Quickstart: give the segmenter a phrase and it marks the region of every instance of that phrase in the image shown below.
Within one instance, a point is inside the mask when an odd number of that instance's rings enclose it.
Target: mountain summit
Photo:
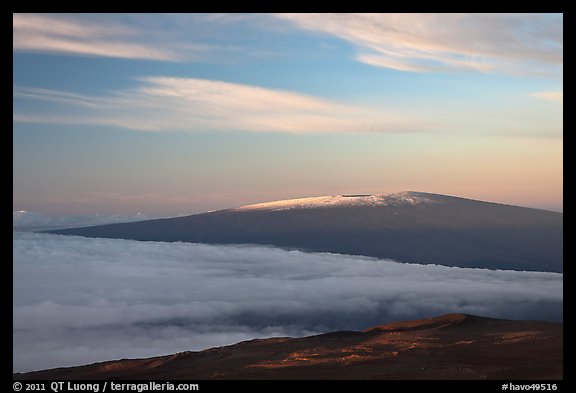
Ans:
[[[298,209],[327,208],[361,206],[391,206],[405,204],[415,204],[420,203],[433,202],[433,200],[425,195],[433,195],[424,193],[412,192],[402,192],[395,194],[370,195],[360,194],[354,194],[293,199],[262,203],[240,207],[232,210],[236,211],[261,210],[277,211],[281,210]]]
[[[150,241],[175,241],[218,244],[250,244],[267,245],[307,251],[340,253],[392,259],[402,262],[479,268],[563,272],[563,213],[420,192],[403,192],[389,195],[345,195],[295,199],[263,203],[189,216],[50,231],[57,234]]]

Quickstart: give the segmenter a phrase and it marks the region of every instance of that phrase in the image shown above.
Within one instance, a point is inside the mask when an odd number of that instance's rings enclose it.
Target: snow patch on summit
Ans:
[[[277,211],[297,209],[324,208],[328,208],[358,206],[374,207],[379,206],[412,205],[435,202],[434,200],[426,196],[422,193],[414,192],[403,192],[394,194],[366,195],[357,195],[359,194],[314,197],[285,200],[254,204],[232,209],[234,211],[249,211],[260,210]]]

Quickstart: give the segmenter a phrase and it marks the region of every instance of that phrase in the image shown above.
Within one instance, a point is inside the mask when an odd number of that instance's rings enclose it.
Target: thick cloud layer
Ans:
[[[14,232],[13,244],[14,260],[14,371],[24,371],[122,358],[146,357],[228,344],[258,337],[306,335],[333,330],[366,328],[391,321],[425,317],[451,312],[459,312],[510,319],[527,319],[562,320],[563,274],[454,268],[441,266],[405,264],[362,257],[330,254],[315,254],[261,247],[223,246],[177,243],[145,242]]]

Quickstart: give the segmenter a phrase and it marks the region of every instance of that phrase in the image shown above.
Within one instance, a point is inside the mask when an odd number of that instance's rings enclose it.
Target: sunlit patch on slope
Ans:
[[[412,205],[422,203],[434,203],[434,201],[421,193],[413,192],[403,192],[394,194],[368,195],[343,195],[301,198],[254,204],[232,209],[236,211],[255,210],[278,210],[301,209],[323,207],[366,206],[381,206],[403,204],[408,204]]]

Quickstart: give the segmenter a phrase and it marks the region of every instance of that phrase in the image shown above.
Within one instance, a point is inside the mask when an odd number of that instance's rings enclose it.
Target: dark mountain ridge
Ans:
[[[390,195],[347,195],[298,199],[265,203],[189,216],[78,228],[47,231],[57,234],[150,241],[174,241],[215,244],[247,244],[266,245],[307,251],[340,253],[392,259],[402,262],[479,268],[563,272],[563,217],[562,213],[435,194],[416,192],[404,192]]]

